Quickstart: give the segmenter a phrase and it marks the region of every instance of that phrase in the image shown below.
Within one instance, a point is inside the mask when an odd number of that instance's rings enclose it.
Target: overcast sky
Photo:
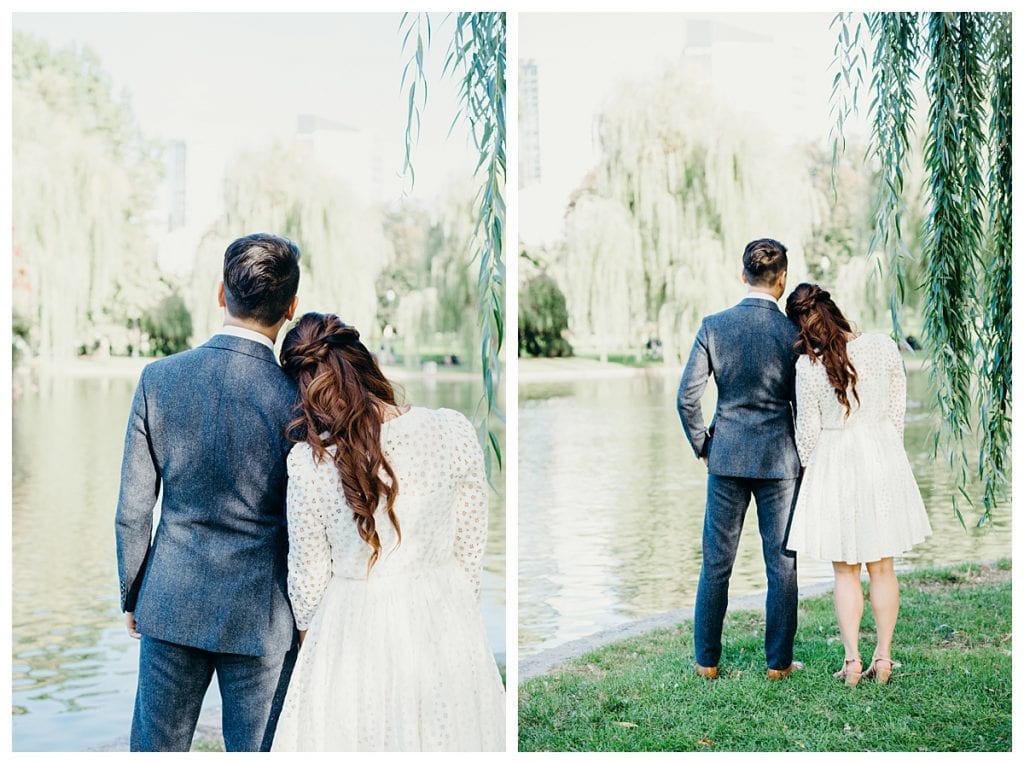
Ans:
[[[728,84],[715,95],[735,110],[767,103],[780,91],[790,91],[786,108],[771,111],[775,129],[783,141],[825,141],[832,123],[828,108],[834,70],[830,70],[836,33],[829,28],[833,13],[611,14],[522,14],[519,18],[519,58],[534,60],[538,68],[539,129],[543,184],[521,195],[521,231],[527,243],[537,243],[560,236],[561,220],[569,196],[600,157],[591,135],[595,116],[620,82],[653,78],[682,58],[690,21],[706,20],[729,28],[724,45],[729,54],[716,62],[720,75]],[[794,84],[799,97],[793,97]]]
[[[299,113],[311,113],[374,133],[381,151],[383,176],[396,198],[408,187],[399,176],[403,160],[407,97],[399,86],[406,57],[401,53],[400,14],[353,13],[349,14],[99,13],[14,14],[14,29],[42,37],[58,47],[71,43],[91,46],[112,78],[116,93],[127,92],[141,128],[148,137],[164,140],[181,139],[188,143],[188,195],[191,209],[197,206],[213,220],[220,210],[223,169],[237,151],[291,141]],[[463,129],[447,135],[457,102],[454,85],[440,79],[441,62],[454,23],[442,14],[434,14],[433,53],[426,62],[431,80],[421,139],[415,154],[416,184],[413,195],[428,200],[445,190],[453,178],[469,175],[475,165],[475,153]]]

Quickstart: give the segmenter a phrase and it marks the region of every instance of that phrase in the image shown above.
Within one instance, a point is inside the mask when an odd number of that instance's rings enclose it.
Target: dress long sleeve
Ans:
[[[795,438],[801,465],[806,467],[818,441],[822,427],[822,421],[819,396],[813,381],[810,360],[805,356],[800,358],[796,366],[796,401]]]
[[[452,412],[451,418],[452,426],[451,465],[455,491],[455,531],[454,554],[458,564],[465,573],[471,584],[475,594],[479,599],[481,583],[482,560],[487,536],[488,490],[482,451],[471,423],[460,413]]]
[[[328,499],[336,489],[320,485],[323,481],[317,477],[325,471],[315,471],[311,449],[302,442],[293,448],[288,457],[287,515],[289,544],[288,563],[288,592],[298,630],[307,630],[331,579],[331,548],[327,537],[325,513],[329,505]]]
[[[890,343],[889,351],[887,355],[889,390],[887,413],[898,435],[900,442],[903,442],[907,392],[906,374],[898,348],[894,343]]]

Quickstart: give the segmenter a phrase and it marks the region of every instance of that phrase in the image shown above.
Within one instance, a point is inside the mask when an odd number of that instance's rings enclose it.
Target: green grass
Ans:
[[[190,750],[194,752],[222,752],[225,750],[223,742],[220,738],[215,739],[211,738],[200,738],[198,737],[194,739]]]
[[[842,650],[830,595],[801,601],[795,654],[807,667],[783,682],[769,682],[764,679],[763,612],[738,612],[726,618],[720,679],[708,683],[693,674],[692,622],[627,640],[581,656],[557,673],[525,682],[519,692],[519,747],[521,751],[1009,751],[1011,747],[1011,605],[1010,563],[1006,560],[993,567],[967,566],[901,575],[902,604],[892,656],[902,664],[887,687],[867,681],[848,689],[830,675],[842,665]],[[874,647],[874,625],[868,604],[862,625],[861,652],[868,659]]]

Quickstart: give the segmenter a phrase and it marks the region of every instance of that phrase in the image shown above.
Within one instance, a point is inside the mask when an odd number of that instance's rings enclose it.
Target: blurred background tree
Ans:
[[[212,297],[221,278],[224,248],[241,232],[270,231],[298,242],[302,253],[300,263],[299,311],[333,312],[357,328],[370,348],[379,342],[377,278],[392,257],[392,246],[385,235],[381,211],[362,204],[344,182],[328,173],[299,146],[277,146],[261,152],[249,152],[239,155],[226,169],[224,213],[203,238],[197,251],[187,299],[197,337],[206,337],[220,326],[223,314]]]
[[[567,357],[573,354],[572,346],[566,337],[569,325],[569,318],[565,297],[554,278],[547,273],[543,252],[531,253],[524,249],[520,254],[519,331],[519,354],[537,357]]]
[[[418,204],[406,199],[386,214],[385,228],[393,246],[393,257],[377,280],[382,295],[379,310],[401,341],[403,353],[407,360],[414,357],[450,364],[456,363],[468,369],[479,369],[476,284],[470,264],[474,224],[473,187],[468,183],[456,183],[434,209],[428,211]]]
[[[308,146],[299,141],[235,155],[225,171],[223,212],[198,241],[191,269],[182,277],[161,272],[152,236],[160,224],[155,202],[163,165],[162,147],[142,137],[126,98],[115,98],[99,59],[91,51],[72,48],[56,51],[27,35],[16,34],[14,50],[14,245],[12,250],[15,360],[68,358],[77,354],[158,355],[173,353],[202,342],[222,324],[215,297],[225,246],[242,232],[269,231],[293,238],[302,248],[300,310],[334,311],[359,328],[368,345],[380,351],[385,362],[402,362],[415,369],[425,360],[479,369],[478,282],[471,267],[475,254],[478,207],[473,182],[452,183],[443,197],[428,201],[406,198],[389,205],[361,203],[356,191],[314,159]]]
[[[810,181],[812,163],[806,154],[777,145],[771,137],[737,117],[708,88],[695,85],[679,66],[671,65],[654,78],[617,85],[596,119],[595,130],[601,157],[572,196],[566,212],[563,241],[548,270],[564,294],[576,352],[604,360],[621,355],[637,361],[655,356],[675,365],[685,359],[702,316],[728,306],[741,288],[739,257],[752,231],[770,232],[790,247],[790,277],[803,278],[807,271],[804,257],[809,244],[820,263],[824,236],[869,215],[858,197],[830,208]]]
[[[103,344],[129,346],[128,327],[137,326],[146,310],[166,295],[155,289],[140,290],[140,274],[153,274],[157,265],[143,225],[160,175],[159,147],[143,138],[135,124],[127,99],[114,96],[109,78],[95,55],[87,49],[67,48],[55,51],[47,44],[20,33],[13,34],[13,232],[16,276],[12,310],[30,352],[61,359]]]

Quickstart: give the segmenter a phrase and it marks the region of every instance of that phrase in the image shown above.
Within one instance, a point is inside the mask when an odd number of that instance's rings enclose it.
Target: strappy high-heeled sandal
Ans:
[[[891,658],[880,656],[875,656],[872,660],[870,667],[862,676],[866,679],[871,679],[880,684],[889,684],[893,669],[897,665]]]
[[[847,659],[844,660],[843,668],[833,674],[834,678],[843,680],[846,686],[856,686],[862,677],[862,664],[861,660],[858,656],[857,658]]]

